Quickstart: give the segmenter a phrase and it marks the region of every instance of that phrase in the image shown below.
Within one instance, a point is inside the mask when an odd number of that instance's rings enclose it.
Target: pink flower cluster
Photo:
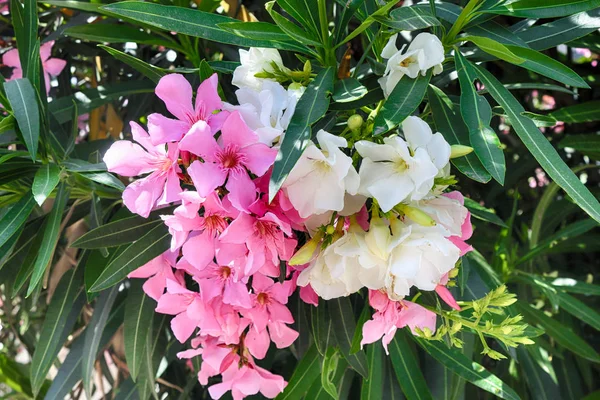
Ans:
[[[197,379],[205,386],[210,377],[221,375],[221,382],[210,386],[209,393],[216,400],[229,390],[235,400],[259,393],[272,399],[286,387],[284,379],[258,366],[256,360],[264,359],[272,341],[278,349],[289,347],[299,335],[289,326],[295,321],[286,303],[297,287],[298,276],[308,265],[293,267],[287,263],[298,249],[297,233],[307,232],[304,222],[284,191],[280,191],[272,202],[268,202],[268,180],[278,149],[261,142],[255,132],[249,128],[241,114],[232,107],[229,112],[217,93],[218,82],[216,74],[205,80],[198,89],[195,97],[191,86],[182,75],[172,74],[162,78],[155,92],[175,118],[155,114],[148,116],[148,131],[133,121],[130,126],[134,142],[123,140],[115,142],[103,158],[108,170],[126,177],[142,177],[132,181],[123,192],[124,205],[131,211],[147,218],[152,211],[171,204],[177,206],[171,214],[161,216],[172,237],[169,251],[130,274],[131,278],[145,278],[144,291],[157,302],[156,312],[172,315],[171,328],[178,342],[189,342],[191,347],[178,355],[182,358],[201,356],[203,360]],[[405,326],[435,329],[435,314],[414,303],[390,300],[384,291],[370,290],[370,303],[376,311],[372,321],[365,323],[363,343],[371,343],[382,337],[386,347],[397,329]],[[318,306],[318,296],[309,284],[300,288],[299,296],[308,303]],[[358,220],[354,217],[334,217],[334,225],[347,230],[349,220]],[[439,292],[448,303],[458,307],[444,286]],[[359,218],[368,229],[364,206]]]

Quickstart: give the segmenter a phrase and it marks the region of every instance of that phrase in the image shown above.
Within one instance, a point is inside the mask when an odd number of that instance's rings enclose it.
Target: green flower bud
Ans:
[[[423,226],[435,226],[436,224],[435,220],[427,214],[421,210],[404,204],[398,204],[394,209],[399,212],[404,214],[413,221]]]
[[[471,153],[474,149],[472,147],[461,145],[451,145],[451,153],[450,157],[451,159],[461,157]]]
[[[362,116],[359,114],[354,114],[348,119],[347,124],[349,129],[354,132],[361,128],[364,122]]]
[[[302,246],[292,257],[287,264],[294,266],[306,264],[312,260],[318,247],[319,246],[324,235],[322,231],[319,231],[316,235]]]

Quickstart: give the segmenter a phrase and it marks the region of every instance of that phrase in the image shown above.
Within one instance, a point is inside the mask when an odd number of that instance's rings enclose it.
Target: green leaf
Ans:
[[[44,238],[43,232],[45,229],[47,219],[43,217],[43,222],[41,226],[40,232],[35,232],[31,235],[32,239],[27,250],[27,253],[23,259],[15,279],[13,287],[13,297],[17,295],[21,290],[26,282],[33,272],[35,263],[41,243]]]
[[[131,377],[135,381],[140,371],[148,343],[148,326],[151,325],[154,313],[155,303],[150,297],[146,295],[142,288],[142,281],[137,279],[132,280],[125,308],[124,333],[124,340],[125,354]]]
[[[311,2],[311,0],[277,0],[276,3],[287,13],[293,18],[300,23],[300,25],[306,29],[309,34],[313,36],[319,37],[320,33],[320,27],[316,2]]]
[[[329,348],[326,353],[323,361],[321,373],[321,385],[330,396],[336,400],[338,399],[338,395],[336,387],[333,381],[337,369],[338,363],[340,356],[336,348]]]
[[[508,227],[496,214],[494,210],[485,207],[473,200],[465,197],[464,200],[464,205],[470,212],[474,217],[484,221],[489,222],[502,227]]]
[[[392,341],[389,345],[390,357],[396,376],[404,394],[408,400],[419,399],[433,399],[419,365],[413,354],[412,350],[407,342],[408,336],[403,332],[399,330]]]
[[[513,45],[523,47],[528,47],[526,42],[514,33],[510,31],[502,25],[494,21],[487,21],[487,22],[470,27],[464,31],[470,35],[485,37],[489,38],[506,45]]]
[[[382,399],[383,393],[383,367],[384,363],[383,352],[383,346],[379,343],[375,342],[366,346],[367,359],[368,359],[369,376],[367,379],[363,379],[361,389],[361,400],[377,400]]]
[[[60,235],[60,228],[63,212],[69,199],[70,190],[63,181],[58,188],[56,197],[54,202],[53,207],[48,216],[43,233],[43,240],[38,251],[38,254],[33,268],[33,272],[27,292],[27,297],[30,296],[41,282],[44,275],[52,260]]]
[[[167,73],[160,68],[145,62],[137,58],[130,55],[107,46],[102,45],[98,45],[98,47],[102,48],[114,57],[119,60],[130,66],[151,80],[156,83]]]
[[[32,160],[36,160],[40,131],[40,117],[39,113],[36,93],[30,81],[26,78],[9,81],[4,84],[4,88],[25,143],[24,143],[28,150]]]
[[[0,134],[6,132],[10,131],[15,129],[16,125],[16,123],[15,118],[11,115],[9,115],[0,120]],[[10,106],[8,102],[5,102],[7,108]]]
[[[372,314],[370,305],[366,302],[365,304],[356,324],[356,329],[355,329],[350,350],[350,354],[355,354],[361,350],[361,342],[363,337],[362,333],[363,327],[366,321],[370,319]]]
[[[549,116],[561,121],[569,123],[594,122],[600,120],[600,100],[598,100],[572,105],[574,106],[565,107],[547,114]]]
[[[168,31],[172,31],[221,43],[236,45],[246,47],[263,47],[304,52],[303,47],[291,43],[243,38],[218,27],[220,23],[239,22],[231,18],[217,14],[209,13],[189,8],[171,6],[135,1],[127,1],[104,6],[100,8],[120,16],[129,18]]]
[[[118,285],[102,292],[97,300],[92,317],[86,328],[82,358],[82,375],[85,392],[91,397],[93,384],[92,379],[96,360],[104,330],[108,321],[111,310],[119,291]]]
[[[525,321],[530,324],[536,324],[545,330],[546,334],[554,339],[560,345],[578,355],[586,359],[596,363],[600,363],[600,356],[592,347],[565,325],[553,318],[549,317],[542,312],[534,308],[527,304],[522,303],[518,301],[516,304],[517,311],[525,317]]]
[[[600,28],[600,9],[588,11],[579,13],[544,24],[531,27],[518,34],[532,49],[539,50],[545,50],[570,41],[583,37]]]
[[[587,155],[596,159],[600,159],[600,135],[592,134],[580,134],[578,135],[567,135],[559,144],[559,148],[564,148],[568,147]]]
[[[348,24],[359,8],[364,4],[365,0],[360,0],[340,1],[338,0],[338,4],[341,8],[341,12],[339,16],[335,23],[334,42],[338,43],[342,37],[342,34],[345,33],[348,28]]]
[[[430,355],[444,365],[445,367],[474,385],[500,398],[508,400],[520,400],[518,394],[495,375],[486,370],[483,366],[469,359],[455,348],[449,348],[444,342],[421,339],[416,340]]]
[[[595,220],[600,222],[600,204],[559,156],[554,148],[537,128],[533,122],[520,114],[525,111],[521,105],[499,81],[489,72],[477,66],[476,69],[480,80],[486,87],[497,102],[502,106],[509,117],[515,131],[526,146],[549,176],[570,195],[579,206]]]
[[[558,289],[563,290],[567,292],[582,294],[590,296],[600,296],[600,285],[596,285],[588,283],[575,280],[571,278],[560,277],[552,279],[546,278],[547,282]]]
[[[0,246],[3,246],[20,228],[25,222],[31,213],[35,205],[35,201],[31,192],[28,192],[7,212],[0,219]]]
[[[71,247],[90,249],[119,246],[125,244],[132,243],[149,231],[160,225],[164,225],[163,221],[159,219],[148,219],[137,216],[133,216],[104,224],[97,228],[86,233],[71,244]]]
[[[63,344],[65,338],[64,336],[69,334],[77,318],[69,318],[71,314],[79,314],[84,302],[84,296],[81,290],[81,274],[76,270],[70,270],[63,275],[46,312],[45,317],[40,334],[40,340],[37,345],[32,357],[31,368],[31,378],[33,391],[37,396],[45,380],[46,376]]]
[[[328,95],[333,89],[333,83],[334,73],[333,68],[329,67],[322,70],[309,85],[304,93],[300,98],[297,104],[295,112],[291,119],[274,164],[271,178],[269,184],[269,199],[272,200],[281,187],[287,176],[294,166],[307,146],[311,136],[311,125],[318,121],[325,113],[328,108],[330,101]]]
[[[165,46],[169,48],[175,48],[178,46],[176,42],[170,40],[166,40],[146,32],[137,27],[122,24],[110,23],[95,23],[93,24],[85,24],[72,26],[65,29],[64,34],[73,38],[103,43],[120,43],[133,42],[143,44]]]
[[[364,351],[360,351],[351,355],[351,349],[353,336],[356,329],[356,324],[353,311],[352,306],[348,297],[340,297],[332,300],[328,302],[330,314],[334,328],[334,332],[341,351],[345,358],[353,369],[366,378],[368,377],[368,363]]]
[[[147,231],[145,235],[136,240],[130,245],[109,264],[89,290],[93,292],[101,291],[118,283],[123,279],[131,272],[165,252],[169,248],[171,239],[167,227],[163,224],[159,224]]]
[[[563,64],[535,50],[511,45],[505,46],[514,54],[520,57],[524,60],[519,66],[540,74],[570,86],[584,88],[589,88],[589,85],[575,72]]]
[[[60,168],[55,164],[43,164],[36,173],[34,179],[32,186],[32,192],[35,200],[40,207],[58,184],[60,180]]]
[[[376,18],[380,16],[385,16],[400,0],[392,0],[381,7],[374,12],[367,16],[365,20],[347,36],[343,40],[339,41],[335,48],[341,47],[344,43],[348,42],[370,27],[375,21],[376,23]]]
[[[470,141],[475,153],[483,165],[496,181],[502,185],[504,184],[506,168],[504,154],[498,137],[490,126],[492,115],[492,111],[490,106],[486,99],[482,96],[478,95],[473,85],[476,76],[471,65],[462,55],[458,49],[456,49],[455,58],[458,76],[461,88],[460,105],[461,114],[469,132]]]
[[[325,356],[329,347],[334,344],[334,339],[333,326],[328,312],[328,308],[325,303],[317,307],[310,307],[310,317],[313,337],[316,347],[321,355]]]
[[[523,376],[532,393],[535,393],[536,399],[545,400],[560,400],[560,392],[559,392],[556,384],[550,375],[537,364],[527,350],[521,346],[516,349],[519,362],[523,370]]]
[[[88,172],[102,172],[106,171],[106,166],[103,162],[99,163],[91,163],[83,160],[75,159],[71,159],[65,160],[62,164],[68,171],[73,172],[77,172],[81,173]]]
[[[290,38],[300,43],[319,47],[323,47],[323,43],[319,41],[319,39],[317,35],[310,34],[293,23],[283,16],[272,9],[272,3],[267,3],[265,7],[270,16],[281,30],[285,33],[289,40]]]
[[[106,172],[94,172],[90,173],[84,173],[80,175],[90,180],[108,187],[116,189],[120,191],[125,190],[125,186],[120,180],[110,173]]]
[[[600,330],[600,314],[596,311],[574,297],[558,290],[557,294],[559,299],[559,306],[567,312],[597,330]]]
[[[301,400],[312,384],[321,373],[321,361],[319,353],[316,346],[312,345],[302,359],[297,365],[287,385],[282,393],[276,397],[276,400]]]
[[[472,42],[478,47],[485,52],[505,61],[512,63],[512,64],[521,65],[525,60],[512,52],[508,47],[494,40],[487,37],[475,36],[466,36],[460,38],[461,42],[463,40]]]
[[[332,97],[335,102],[342,103],[353,101],[360,99],[365,96],[368,92],[367,88],[364,86],[357,80],[353,78],[348,78],[337,81],[334,85],[333,93]]]
[[[291,37],[286,34],[281,28],[273,24],[265,22],[229,22],[217,25],[221,28],[236,35],[250,39],[263,40],[290,41]]]
[[[513,17],[533,18],[537,19],[544,18],[553,18],[571,15],[579,12],[591,10],[600,7],[600,0],[519,0],[483,11],[487,13],[506,15]]]
[[[416,110],[421,103],[426,92],[431,76],[431,70],[424,76],[419,74],[417,78],[413,79],[406,77],[400,80],[384,103],[374,121],[373,135],[381,135],[396,127]]]
[[[399,7],[390,12],[389,18],[382,16],[375,17],[375,20],[385,26],[401,31],[411,31],[428,28],[434,26],[441,26],[441,22],[427,11],[419,8],[408,6],[410,7]]]
[[[455,110],[455,106],[444,92],[432,85],[429,85],[427,95],[432,112],[435,125],[438,131],[442,133],[450,145],[456,144],[470,145],[468,129],[462,118]],[[486,183],[491,179],[491,175],[487,171],[474,153],[465,156],[457,158],[451,160],[453,164],[458,170],[471,179],[479,182]]]
[[[35,85],[38,77],[40,60],[39,53],[37,3],[35,0],[24,0],[22,3],[18,0],[10,0],[10,7],[12,24],[14,28],[21,67],[23,71],[23,77],[29,79],[31,83]],[[31,105],[36,103],[28,103]]]

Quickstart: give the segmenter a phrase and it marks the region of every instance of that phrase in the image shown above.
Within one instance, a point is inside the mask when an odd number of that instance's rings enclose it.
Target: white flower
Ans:
[[[256,132],[261,142],[270,146],[278,138],[285,132],[294,113],[298,99],[304,91],[305,87],[301,85],[298,89],[290,85],[290,89],[286,90],[282,85],[277,82],[267,80],[262,83],[262,87],[259,91],[249,87],[243,87],[237,90],[236,95],[239,105],[224,104],[224,109],[229,111],[238,110],[251,130]]]
[[[458,200],[442,195],[419,201],[411,205],[423,211],[433,218],[437,222],[437,227],[445,237],[456,236],[460,237],[462,233],[462,225],[467,216],[468,210]]]
[[[359,173],[361,182],[359,193],[376,199],[384,212],[391,210],[394,206],[405,200],[419,200],[427,196],[434,184],[434,179],[440,170],[447,164],[450,153],[450,147],[439,133],[433,134],[428,125],[418,117],[408,117],[402,124],[406,140],[396,136],[384,138],[384,144],[380,145],[367,141],[360,141],[355,144],[355,148],[363,158]]]
[[[352,164],[352,159],[338,148],[347,146],[347,142],[344,138],[333,135],[321,129],[317,134],[317,139],[321,149],[311,142],[305,150],[285,181],[283,186],[290,201],[302,218],[331,211],[342,211],[344,207],[344,200],[346,193],[353,195],[357,193],[359,185],[359,177]]]
[[[405,45],[399,51],[396,45],[396,41],[398,34],[392,36],[383,50],[381,56],[388,60],[384,76],[378,80],[383,90],[385,97],[388,97],[402,77],[405,75],[413,79],[417,77],[420,72],[423,76],[431,67],[435,76],[443,71],[442,63],[444,59],[444,49],[442,44],[438,37],[429,33],[419,33],[410,44],[406,52],[403,52]]]
[[[460,251],[454,244],[443,235],[442,231],[436,227],[425,227],[415,224],[404,226],[403,241],[391,251],[389,266],[389,273],[386,283],[386,289],[389,296],[397,299],[408,295],[410,287],[414,285],[421,290],[432,291],[439,283],[444,274],[453,269],[460,256]]]
[[[279,53],[276,49],[258,48],[251,48],[247,50],[240,49],[239,52],[241,65],[236,68],[233,74],[232,84],[240,88],[248,87],[260,91],[264,82],[268,80],[255,77],[255,74],[265,71],[270,72],[274,72],[272,64],[273,62],[279,66],[283,71],[288,70],[283,66],[283,62]]]

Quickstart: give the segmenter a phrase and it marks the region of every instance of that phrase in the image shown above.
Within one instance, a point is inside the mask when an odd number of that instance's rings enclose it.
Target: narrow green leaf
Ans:
[[[55,164],[43,164],[38,170],[35,175],[32,187],[32,192],[35,200],[40,207],[46,199],[58,184],[60,180],[60,168]]]
[[[275,161],[271,178],[269,184],[269,198],[272,200],[281,187],[287,176],[294,166],[307,146],[311,136],[311,125],[318,121],[325,113],[328,108],[330,101],[328,95],[333,91],[333,83],[334,73],[333,68],[329,67],[322,70],[309,85],[304,93],[298,101],[295,112],[288,127]]]
[[[570,123],[594,122],[600,120],[600,100],[598,100],[572,105],[574,106],[565,107],[547,114],[549,116],[563,122]]]
[[[399,31],[411,31],[428,28],[434,26],[441,26],[441,22],[427,11],[419,8],[407,6],[409,7],[399,7],[390,12],[389,18],[382,16],[375,17],[375,20],[383,25]]]
[[[117,285],[101,293],[96,303],[92,317],[89,323],[86,327],[82,360],[82,373],[84,389],[90,398],[92,394],[94,368],[101,341],[112,307],[119,292]]]
[[[13,297],[20,293],[21,290],[33,272],[34,267],[41,243],[44,238],[43,232],[45,229],[47,219],[43,217],[43,222],[40,226],[41,228],[39,232],[33,232],[31,236],[31,240],[28,246],[27,253],[23,259],[14,281],[13,290]]]
[[[356,324],[356,328],[353,336],[352,343],[350,350],[350,354],[355,354],[361,350],[361,343],[363,336],[362,332],[365,322],[371,318],[372,314],[370,305],[366,302],[365,304]]]
[[[131,377],[135,381],[139,373],[148,342],[148,337],[147,332],[153,318],[154,313],[155,303],[153,299],[146,295],[142,288],[142,281],[134,279],[131,283],[125,309],[124,334],[124,340],[125,354]]]
[[[32,160],[36,160],[40,131],[40,117],[37,105],[37,97],[35,90],[30,81],[26,78],[9,81],[4,84],[4,88],[20,130]]]
[[[333,344],[334,340],[333,325],[331,321],[326,304],[322,304],[317,307],[310,307],[310,317],[313,337],[316,347],[321,355],[325,356],[329,347]]]
[[[321,358],[317,349],[316,346],[312,345],[297,365],[292,376],[283,392],[277,396],[276,400],[300,400],[308,390],[313,383],[321,373]]]
[[[435,125],[438,131],[442,133],[450,145],[456,144],[470,145],[468,129],[460,115],[455,110],[455,106],[445,93],[433,85],[429,85],[427,95],[432,112]],[[474,153],[465,156],[457,158],[451,160],[454,166],[462,173],[471,179],[479,182],[486,183],[491,179],[491,175],[487,171]]]
[[[342,103],[358,100],[365,96],[368,92],[367,88],[364,86],[357,80],[353,78],[347,78],[338,81],[335,83],[332,97],[335,102]]]
[[[423,339],[417,339],[417,341],[430,355],[444,365],[445,367],[474,385],[500,398],[508,400],[521,400],[517,393],[495,375],[486,370],[482,365],[470,360],[458,350],[453,348],[449,348],[445,343],[437,341],[431,341]]]
[[[600,135],[592,134],[580,134],[576,135],[567,135],[559,144],[559,148],[565,148],[567,147],[572,148],[584,154],[596,159],[600,159]]]
[[[33,390],[37,396],[45,380],[46,376],[63,344],[63,340],[64,332],[70,333],[76,319],[70,322],[69,318],[71,311],[78,314],[82,307],[84,302],[84,296],[81,290],[81,274],[76,270],[70,270],[62,277],[53,297],[46,313],[40,334],[41,339],[36,346],[35,351],[32,357],[31,368],[31,378]]]
[[[149,231],[160,225],[164,225],[163,220],[149,219],[137,216],[125,218],[110,222],[88,232],[72,243],[71,247],[89,249],[118,246],[134,242]]]
[[[470,27],[465,30],[469,35],[487,37],[505,45],[513,45],[523,47],[528,47],[527,43],[522,39],[499,23],[492,21],[487,21],[487,22]]]
[[[64,160],[62,164],[68,171],[73,172],[83,173],[92,172],[106,172],[106,166],[103,162],[99,163],[91,163],[83,160],[75,159],[70,159],[68,160]]]
[[[539,130],[532,121],[520,115],[524,110],[520,103],[500,83],[492,74],[477,65],[476,70],[480,80],[486,87],[497,102],[502,106],[509,117],[517,134],[542,167],[555,182],[565,190],[582,209],[600,223],[600,203],[589,191],[559,156],[554,148]]]
[[[521,346],[516,350],[519,362],[523,370],[523,374],[524,379],[531,391],[531,393],[535,393],[536,399],[545,400],[560,400],[560,393],[556,384],[553,380],[552,377],[537,364],[527,350]]]
[[[165,46],[169,48],[176,48],[178,44],[173,41],[164,39],[133,26],[113,23],[95,23],[93,24],[84,24],[72,26],[65,29],[64,34],[73,38],[103,43],[120,43],[133,42],[141,44],[156,45]]]
[[[549,284],[557,288],[568,292],[582,294],[592,296],[600,296],[600,285],[591,284],[584,282],[578,281],[571,278],[560,277],[552,279],[546,277],[546,279]]]
[[[281,28],[273,24],[265,22],[228,22],[219,24],[218,26],[226,31],[230,32],[239,36],[251,39],[262,40],[291,41],[291,39]]]
[[[487,13],[506,15],[513,17],[532,18],[538,19],[543,18],[553,18],[571,15],[579,12],[591,10],[600,7],[600,0],[519,0],[483,11]]]
[[[527,48],[511,45],[506,46],[512,53],[525,60],[519,66],[540,74],[570,86],[584,88],[589,88],[589,85],[574,71],[570,68],[548,56],[537,51]]]
[[[101,45],[97,46],[107,51],[111,55],[117,59],[125,63],[156,83],[167,73],[160,68],[145,62],[137,58],[130,55],[107,46]]]
[[[426,92],[431,76],[431,70],[424,76],[420,75],[413,80],[408,77],[401,79],[392,91],[374,120],[373,135],[380,135],[385,133],[396,127],[416,110],[421,103]]]
[[[116,189],[120,191],[125,191],[125,186],[120,180],[110,173],[106,172],[92,172],[90,173],[86,173],[80,174],[88,179],[92,181],[111,188]]]
[[[487,37],[475,36],[466,36],[459,39],[462,40],[469,41],[473,43],[482,50],[487,53],[499,58],[512,64],[521,65],[525,60],[512,52],[508,47],[494,40]]]
[[[27,78],[35,86],[35,80],[40,78],[37,75],[40,61],[39,54],[38,26],[37,6],[37,2],[33,0],[25,0],[22,2],[18,0],[10,0],[11,19],[14,28],[21,67],[23,71],[23,77]],[[28,104],[37,104],[37,102]]]
[[[28,298],[41,282],[44,275],[52,260],[59,238],[61,221],[64,209],[69,199],[70,190],[64,181],[58,188],[56,197],[54,202],[53,207],[48,216],[43,234],[43,240],[40,246],[34,267],[33,272],[27,293]]]
[[[590,345],[577,335],[569,328],[560,322],[546,315],[542,312],[524,303],[516,302],[516,309],[525,317],[525,321],[530,324],[536,324],[545,330],[546,334],[553,338],[558,343],[565,348],[586,359],[596,363],[600,363],[600,356]]]
[[[360,400],[378,400],[383,398],[383,367],[384,363],[383,352],[383,348],[381,344],[376,342],[366,346],[367,360],[368,358],[369,377],[362,381]]]
[[[172,31],[217,42],[247,47],[263,47],[304,52],[302,47],[291,43],[263,40],[259,40],[244,38],[218,27],[219,23],[238,22],[229,17],[187,8],[134,1],[128,1],[108,5],[101,7],[102,10],[156,27],[168,31]]]
[[[336,400],[338,399],[338,395],[336,387],[333,381],[335,374],[337,370],[338,362],[340,358],[338,351],[334,348],[329,348],[326,353],[323,362],[321,372],[321,384],[323,388],[332,398]]]
[[[32,193],[28,192],[7,212],[0,219],[0,246],[3,246],[12,236],[18,232],[20,228],[25,222],[31,213],[35,205],[35,201]]]
[[[477,156],[486,169],[496,181],[503,185],[504,183],[506,168],[504,154],[498,137],[490,126],[492,115],[492,111],[490,106],[486,99],[482,96],[478,95],[473,85],[476,76],[471,65],[456,48],[455,59],[461,89],[460,104],[461,114],[469,131],[470,142]]]
[[[167,227],[163,224],[159,224],[149,230],[148,233],[136,240],[130,245],[109,264],[89,290],[93,292],[101,291],[118,283],[131,272],[165,252],[169,248],[171,239]]]
[[[352,306],[348,297],[340,297],[332,300],[328,302],[330,314],[334,328],[334,332],[341,351],[345,358],[353,369],[366,378],[368,377],[368,363],[364,351],[360,351],[351,355],[351,349],[353,336],[356,329],[356,324],[353,311]]]
[[[597,330],[600,330],[600,314],[596,311],[581,301],[570,295],[559,290],[557,293],[559,300],[559,306],[567,312]]]
[[[404,394],[408,400],[418,399],[433,399],[419,365],[413,354],[411,349],[407,342],[409,339],[405,332],[397,331],[395,337],[389,345],[390,357],[396,376]]]
[[[465,207],[469,210],[472,216],[481,220],[492,223],[499,226],[504,227],[508,227],[496,214],[494,210],[485,207],[480,204],[469,198],[465,198],[464,203]]]

